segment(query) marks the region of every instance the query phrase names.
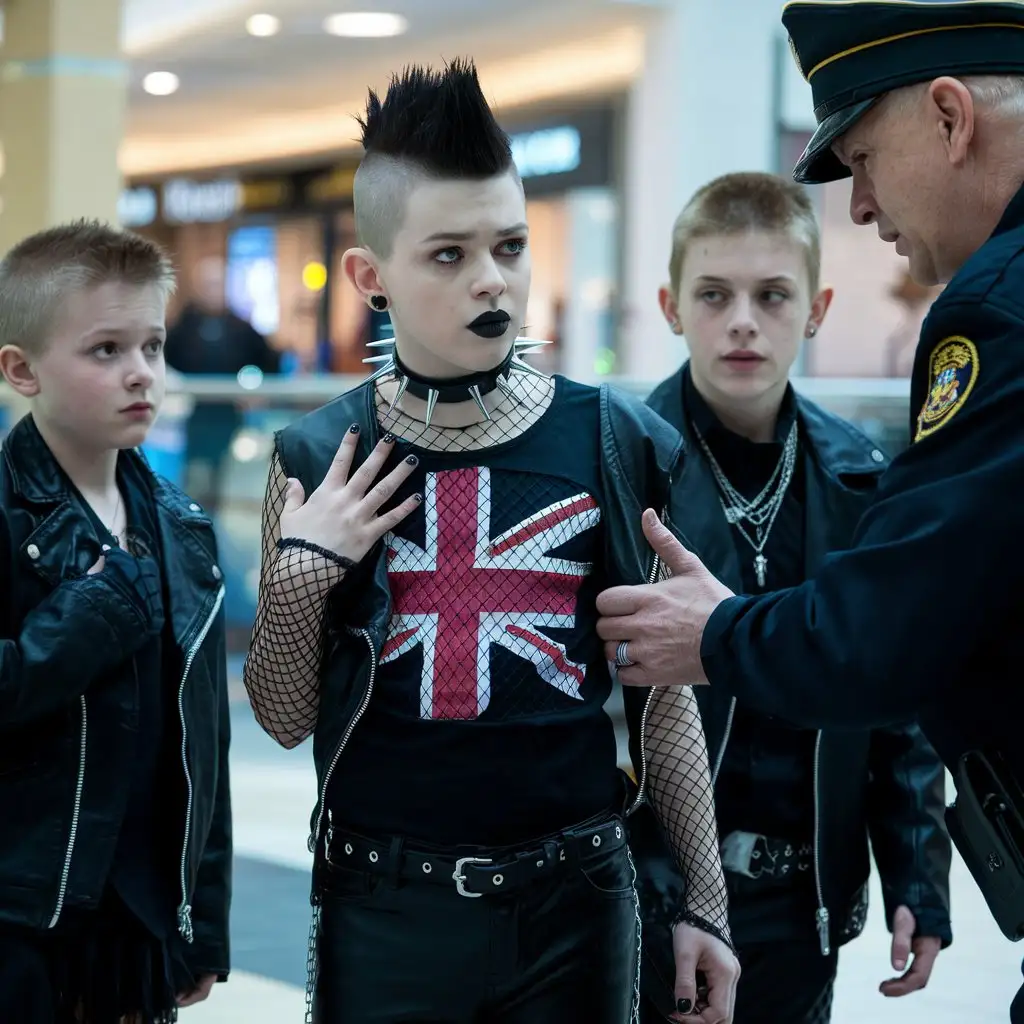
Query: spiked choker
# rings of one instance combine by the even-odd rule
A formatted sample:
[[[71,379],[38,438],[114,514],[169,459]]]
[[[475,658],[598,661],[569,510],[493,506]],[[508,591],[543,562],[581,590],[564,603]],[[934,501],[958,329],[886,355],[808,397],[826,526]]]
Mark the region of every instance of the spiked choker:
[[[513,345],[500,365],[492,369],[443,380],[425,377],[412,371],[403,364],[397,351],[392,351],[396,372],[408,381],[406,388],[408,393],[427,402],[432,391],[437,395],[436,402],[443,404],[465,402],[474,392],[482,396],[492,392],[499,387],[499,380],[507,381],[515,354],[515,349]]]
[[[483,396],[497,389],[507,396],[515,398],[515,394],[508,381],[513,373],[547,377],[544,373],[522,361],[521,356],[538,350],[551,342],[533,339],[519,338],[500,364],[489,370],[441,380],[421,376],[410,370],[401,362],[393,338],[370,343],[370,347],[391,350],[384,354],[365,359],[364,363],[380,365],[369,379],[373,380],[388,375],[394,376],[399,386],[388,410],[390,416],[407,392],[426,402],[425,424],[429,425],[437,403],[457,403],[473,400],[485,420],[490,420],[490,414],[483,401]]]

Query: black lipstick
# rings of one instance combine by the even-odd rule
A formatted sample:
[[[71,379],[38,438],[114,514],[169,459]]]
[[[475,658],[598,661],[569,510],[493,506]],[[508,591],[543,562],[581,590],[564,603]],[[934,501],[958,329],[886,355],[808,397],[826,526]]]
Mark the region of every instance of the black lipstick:
[[[502,310],[484,312],[467,325],[468,329],[484,339],[496,339],[501,337],[506,333],[511,321],[510,315]]]

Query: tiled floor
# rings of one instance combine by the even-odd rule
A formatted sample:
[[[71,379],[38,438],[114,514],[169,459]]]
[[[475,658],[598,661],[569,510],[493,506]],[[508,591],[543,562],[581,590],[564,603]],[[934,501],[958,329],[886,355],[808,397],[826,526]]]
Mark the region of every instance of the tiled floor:
[[[229,984],[218,987],[207,1004],[182,1013],[182,1024],[301,1024],[304,1018],[304,979],[309,916],[308,893],[309,856],[305,846],[314,789],[309,745],[288,753],[276,747],[255,725],[244,702],[234,706],[233,785],[237,865],[233,917],[234,974]],[[953,880],[955,945],[940,956],[931,985],[925,992],[899,1000],[887,1000],[877,993],[878,984],[890,975],[887,936],[881,916],[881,898],[876,888],[867,934],[843,951],[833,1024],[1006,1024],[1008,1004],[1019,983],[1023,949],[1003,940],[962,864],[956,861]]]

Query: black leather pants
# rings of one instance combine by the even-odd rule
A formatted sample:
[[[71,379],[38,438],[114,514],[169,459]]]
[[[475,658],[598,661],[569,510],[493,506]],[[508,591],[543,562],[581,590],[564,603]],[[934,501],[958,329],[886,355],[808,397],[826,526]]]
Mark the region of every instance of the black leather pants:
[[[333,863],[325,867],[314,1010],[316,1024],[565,1024],[568,1020],[596,1024],[630,1024],[636,1004],[639,931],[633,869],[625,843],[593,845],[582,840],[558,870],[498,895],[489,893],[478,898],[459,896],[456,887],[366,872]]]

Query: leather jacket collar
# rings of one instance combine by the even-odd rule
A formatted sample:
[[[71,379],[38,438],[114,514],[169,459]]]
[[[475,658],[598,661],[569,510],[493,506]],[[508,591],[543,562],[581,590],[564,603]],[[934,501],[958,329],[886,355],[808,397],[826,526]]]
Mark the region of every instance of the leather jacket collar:
[[[795,399],[805,463],[808,532],[805,541],[805,569],[812,576],[827,552],[849,534],[850,526],[844,515],[854,506],[860,507],[859,497],[871,493],[887,461],[879,449],[855,428],[797,393]],[[683,471],[674,486],[673,506],[686,512],[680,525],[695,553],[707,564],[714,565],[721,581],[738,593],[742,585],[735,540],[716,501],[717,485],[696,441],[683,385],[686,363],[653,391],[647,403],[682,434],[685,453]]]

